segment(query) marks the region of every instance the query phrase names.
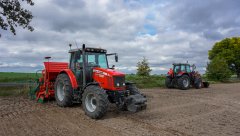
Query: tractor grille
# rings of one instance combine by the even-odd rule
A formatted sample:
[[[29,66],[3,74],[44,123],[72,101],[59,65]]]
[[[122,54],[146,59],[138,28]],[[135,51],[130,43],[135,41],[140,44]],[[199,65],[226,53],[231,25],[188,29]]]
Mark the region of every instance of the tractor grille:
[[[121,87],[125,86],[125,76],[115,76],[113,77],[114,83],[114,87]]]

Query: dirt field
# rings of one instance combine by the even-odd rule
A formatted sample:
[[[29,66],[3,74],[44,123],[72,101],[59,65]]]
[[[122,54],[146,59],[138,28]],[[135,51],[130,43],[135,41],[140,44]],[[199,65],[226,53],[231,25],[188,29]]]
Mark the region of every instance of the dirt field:
[[[54,101],[43,104],[39,104],[22,97],[0,97],[0,136],[10,136],[15,135],[19,136],[54,135],[62,136],[69,135],[87,136],[104,135],[110,136],[115,135],[123,135],[127,136],[132,135],[162,135],[210,135],[214,136],[225,135],[240,135],[240,83],[233,84],[219,84],[213,85],[209,88],[200,90],[192,89],[187,91],[183,91],[174,89],[154,89],[142,90],[148,96],[148,105],[147,110],[134,114],[127,112],[119,112],[114,106],[110,107],[106,116],[100,120],[92,120],[85,115],[80,105],[68,108],[61,108],[57,106]]]

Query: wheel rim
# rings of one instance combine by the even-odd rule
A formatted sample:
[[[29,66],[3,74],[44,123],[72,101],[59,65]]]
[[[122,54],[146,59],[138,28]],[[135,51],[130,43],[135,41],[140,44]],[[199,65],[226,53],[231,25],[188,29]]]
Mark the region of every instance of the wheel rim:
[[[183,81],[183,85],[185,88],[189,86],[189,82],[188,79],[184,79]]]
[[[57,90],[57,96],[60,101],[64,101],[63,100],[65,96],[65,91],[64,93],[65,88],[63,84],[64,83],[58,83]]]
[[[86,96],[85,103],[86,107],[88,111],[93,112],[96,110],[97,104],[96,98],[93,94],[89,94]]]

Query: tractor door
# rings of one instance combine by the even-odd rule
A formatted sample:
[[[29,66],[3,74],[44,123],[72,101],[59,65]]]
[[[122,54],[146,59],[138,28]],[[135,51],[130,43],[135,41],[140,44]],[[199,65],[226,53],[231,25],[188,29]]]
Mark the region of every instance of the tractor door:
[[[77,81],[79,86],[82,86],[83,82],[83,62],[82,55],[80,51],[75,51],[77,52],[72,52],[70,58],[70,68],[76,76]]]
[[[179,65],[175,65],[174,68],[174,76],[178,74],[181,70],[180,71],[180,66]]]
[[[108,66],[106,56],[106,54],[104,53],[90,52],[86,52],[86,82],[88,83],[93,82],[93,68],[97,67],[106,68],[107,70]]]

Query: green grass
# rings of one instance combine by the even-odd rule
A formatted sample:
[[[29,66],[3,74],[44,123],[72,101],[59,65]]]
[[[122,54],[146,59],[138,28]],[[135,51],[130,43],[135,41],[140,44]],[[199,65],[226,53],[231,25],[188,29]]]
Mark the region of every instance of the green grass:
[[[0,72],[0,82],[27,82],[29,80],[34,79],[36,78],[36,74],[34,73],[22,73],[6,72]],[[41,75],[39,74],[38,74],[39,76]]]
[[[148,88],[163,87],[165,86],[165,78],[164,76],[156,75],[152,75],[148,77],[143,77],[135,75],[126,75],[126,80],[129,81],[136,83],[137,87],[142,88]]]
[[[27,96],[27,95],[29,91],[28,87],[26,86],[22,87],[0,87],[0,96],[4,96],[2,97],[7,96],[18,96],[23,95]]]

